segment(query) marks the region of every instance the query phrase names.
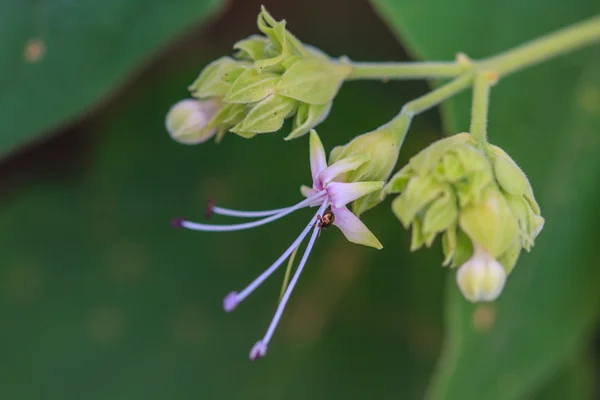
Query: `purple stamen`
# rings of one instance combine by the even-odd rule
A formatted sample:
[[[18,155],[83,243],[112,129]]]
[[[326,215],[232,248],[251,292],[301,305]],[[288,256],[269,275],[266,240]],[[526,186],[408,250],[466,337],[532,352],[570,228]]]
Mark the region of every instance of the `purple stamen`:
[[[309,223],[288,249],[286,249],[282,255],[270,266],[244,289],[239,292],[232,292],[226,296],[223,302],[225,310],[230,311],[253,292],[257,288],[270,276],[275,272],[290,255],[301,243],[313,227],[313,225]],[[327,202],[324,202],[319,209],[311,221],[324,212],[327,206]],[[233,293],[235,294],[235,300],[229,299],[232,294]],[[228,309],[228,305],[235,304],[229,310]],[[234,301],[238,303],[233,304]]]
[[[209,220],[212,216],[214,208],[214,199],[209,199],[206,210],[204,215],[206,220]]]
[[[227,225],[218,225],[197,223],[186,220],[183,220],[180,224],[182,227],[193,230],[219,232],[244,230],[264,225],[279,219],[299,209],[311,206],[316,201],[321,201],[326,195],[326,191],[322,191],[302,201],[291,207],[289,207],[278,213],[262,219],[246,223]]]
[[[284,293],[263,339],[255,344],[250,353],[250,359],[253,360],[259,356],[263,357],[266,353],[267,346],[271,339],[278,324],[293,290],[301,274],[311,252],[320,229],[318,226],[313,228],[313,232],[305,250],[302,258],[289,284]],[[321,206],[319,211],[323,211],[328,204],[326,199]]]
[[[240,299],[237,292],[231,292],[224,298],[223,303],[223,307],[226,312],[230,312],[234,310],[240,302]]]
[[[181,229],[183,226],[183,222],[186,220],[183,218],[174,218],[172,219],[171,220],[171,226],[176,229]]]
[[[265,356],[267,351],[267,345],[261,340],[260,340],[251,349],[249,357],[251,361],[254,361]]]

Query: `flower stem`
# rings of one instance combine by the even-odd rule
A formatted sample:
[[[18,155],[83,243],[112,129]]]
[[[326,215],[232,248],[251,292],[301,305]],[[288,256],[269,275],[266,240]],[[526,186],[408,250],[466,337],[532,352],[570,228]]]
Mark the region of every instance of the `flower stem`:
[[[455,77],[462,74],[469,66],[455,62],[351,62],[352,71],[346,80],[387,80],[430,79]]]
[[[490,87],[496,82],[498,77],[496,73],[488,72],[479,72],[475,78],[473,86],[473,95],[471,117],[470,133],[478,144],[484,144],[487,140],[487,124],[489,103]]]
[[[507,51],[477,62],[478,68],[494,71],[501,77],[552,58],[581,48],[600,41],[600,15],[598,15],[552,33],[545,35]]]
[[[595,43],[600,42],[600,14],[552,33],[543,36],[491,57],[470,63],[457,61],[405,62],[350,62],[352,71],[347,80],[390,80],[447,78],[460,76],[470,69],[494,71],[501,77],[550,59]]]
[[[405,104],[399,114],[385,125],[399,136],[399,143],[401,144],[407,132],[413,117],[437,105],[446,99],[455,95],[471,86],[474,76],[474,72],[467,72],[448,83],[420,97]]]

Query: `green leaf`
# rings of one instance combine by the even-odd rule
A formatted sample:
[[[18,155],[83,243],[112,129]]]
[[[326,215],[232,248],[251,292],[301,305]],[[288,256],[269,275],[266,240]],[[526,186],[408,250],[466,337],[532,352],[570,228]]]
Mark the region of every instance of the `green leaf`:
[[[547,383],[543,389],[534,396],[534,400],[589,400],[597,397],[597,372],[593,361],[589,356],[594,352],[589,349],[585,353],[571,360],[562,367],[549,383]]]
[[[17,0],[0,1],[0,119],[1,123],[0,152],[1,157],[72,119],[80,116],[121,85],[170,41],[187,29],[203,21],[216,10],[221,0],[176,0],[167,4],[156,0],[112,0],[93,2],[47,0],[39,4]]]
[[[447,333],[445,347],[439,369],[430,389],[431,399],[508,399],[527,398],[565,362],[586,340],[597,317],[600,303],[600,271],[597,267],[598,217],[597,195],[600,170],[600,105],[600,57],[597,47],[563,57],[503,79],[492,90],[488,132],[491,142],[504,148],[526,173],[533,187],[547,223],[530,254],[522,254],[498,302],[489,306],[494,320],[482,330],[477,318],[482,315],[480,306],[470,305],[462,298],[451,276],[447,302]],[[525,8],[520,0],[507,0],[490,10],[488,3],[469,0],[448,2],[441,0],[415,3],[375,0],[379,12],[415,54],[426,60],[452,59],[458,49],[475,58],[485,57],[598,13],[600,6],[596,0],[579,0],[567,3],[559,0],[528,2]],[[469,96],[462,96],[443,108],[447,133],[464,131],[468,126],[470,112]]]

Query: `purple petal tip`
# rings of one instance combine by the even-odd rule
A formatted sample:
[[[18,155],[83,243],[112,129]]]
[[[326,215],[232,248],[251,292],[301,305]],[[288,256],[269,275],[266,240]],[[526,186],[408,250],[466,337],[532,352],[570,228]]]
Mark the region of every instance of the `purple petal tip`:
[[[249,357],[251,361],[254,361],[265,356],[267,351],[267,347],[265,343],[261,340],[256,343],[251,350],[250,353]]]
[[[237,306],[239,303],[238,293],[236,292],[231,292],[224,298],[223,303],[223,307],[226,312],[230,312],[234,310]]]
[[[174,228],[179,229],[183,227],[184,218],[174,218],[172,219],[171,220],[171,226]]]

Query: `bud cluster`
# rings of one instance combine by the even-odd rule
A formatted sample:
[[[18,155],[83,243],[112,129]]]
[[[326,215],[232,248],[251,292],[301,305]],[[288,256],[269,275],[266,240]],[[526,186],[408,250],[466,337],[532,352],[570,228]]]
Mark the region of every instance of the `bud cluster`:
[[[192,96],[202,102],[208,101],[220,103],[220,108],[210,116],[204,125],[196,124],[196,129],[170,130],[173,139],[186,143],[195,143],[206,140],[216,134],[218,142],[228,130],[249,139],[257,134],[279,131],[286,118],[293,118],[292,131],[285,139],[292,139],[304,135],[326,118],[331,108],[332,101],[344,80],[351,73],[351,66],[342,62],[335,61],[319,50],[303,44],[287,30],[285,21],[276,21],[263,7],[258,18],[258,28],[264,35],[253,35],[236,43],[233,57],[226,56],[209,63],[189,88]],[[172,110],[172,114],[177,114],[178,103]]]
[[[401,193],[392,203],[392,210],[405,227],[412,226],[411,250],[431,245],[438,234],[442,234],[442,245],[445,256],[444,265],[460,266],[465,272],[459,272],[459,282],[469,282],[470,292],[478,295],[468,296],[462,286],[463,294],[472,301],[493,299],[499,294],[505,279],[496,279],[497,286],[490,284],[490,278],[502,275],[498,272],[497,263],[503,267],[504,277],[510,273],[516,262],[522,248],[530,250],[544,223],[530,184],[526,176],[513,160],[499,147],[488,144],[482,149],[476,145],[469,133],[462,133],[438,141],[411,158],[408,164],[393,176],[384,190],[384,194]],[[479,282],[489,290],[480,293],[474,283]]]

